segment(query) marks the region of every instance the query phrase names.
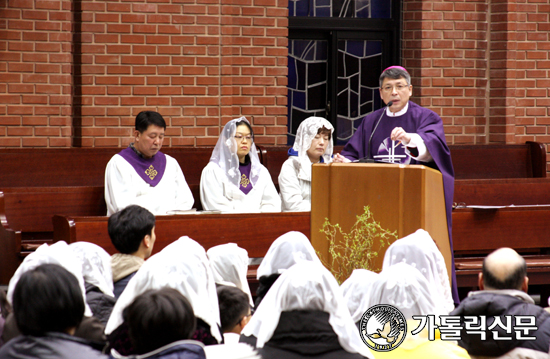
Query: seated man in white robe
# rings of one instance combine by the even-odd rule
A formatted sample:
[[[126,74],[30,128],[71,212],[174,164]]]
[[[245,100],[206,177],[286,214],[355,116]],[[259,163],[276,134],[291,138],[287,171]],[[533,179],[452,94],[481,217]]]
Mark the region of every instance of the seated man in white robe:
[[[169,210],[188,210],[194,205],[194,198],[177,161],[173,158],[160,152],[163,142],[166,124],[163,118],[159,113],[152,111],[142,111],[136,116],[134,133],[135,141],[111,159],[107,165],[105,176],[105,198],[107,206],[107,215],[109,216],[133,204],[146,208],[155,215],[166,215]]]

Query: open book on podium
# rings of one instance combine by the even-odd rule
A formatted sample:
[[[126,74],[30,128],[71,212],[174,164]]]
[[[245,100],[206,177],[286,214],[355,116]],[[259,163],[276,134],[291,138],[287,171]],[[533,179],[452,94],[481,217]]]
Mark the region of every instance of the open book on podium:
[[[313,247],[327,260],[329,243],[324,233],[320,231],[326,218],[334,225],[338,223],[346,234],[356,221],[356,216],[363,214],[365,206],[369,206],[375,221],[380,223],[381,227],[390,231],[397,231],[398,238],[404,237],[421,228],[427,231],[435,241],[445,260],[449,276],[451,276],[451,251],[448,233],[442,176],[440,172],[422,165],[379,164],[373,163],[332,163],[312,165],[311,239]],[[374,267],[377,272],[382,268],[383,259],[387,246],[381,249],[374,243],[374,250],[378,252]]]

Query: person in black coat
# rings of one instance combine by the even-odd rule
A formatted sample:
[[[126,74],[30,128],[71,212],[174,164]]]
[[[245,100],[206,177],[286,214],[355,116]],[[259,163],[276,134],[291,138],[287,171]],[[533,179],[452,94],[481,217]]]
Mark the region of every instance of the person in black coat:
[[[241,340],[245,337],[256,339],[256,348],[263,359],[277,358],[294,359],[347,359],[374,358],[368,348],[360,339],[358,330],[354,323],[335,279],[322,264],[310,261],[302,261],[287,269],[272,286],[250,321],[243,330]]]
[[[527,269],[525,261],[517,252],[509,248],[502,248],[495,251],[484,259],[482,271],[479,275],[479,285],[480,291],[472,292],[462,302],[450,315],[461,316],[461,324],[464,328],[464,316],[487,316],[485,329],[486,339],[481,340],[481,334],[467,334],[466,328],[462,329],[459,345],[466,349],[470,355],[500,356],[516,348],[526,348],[545,353],[549,353],[550,337],[550,314],[541,307],[534,304],[532,299],[527,293],[528,284]],[[516,324],[517,316],[530,316],[534,321],[532,329],[526,333],[519,330]],[[503,324],[512,320],[510,333],[499,325],[492,329],[487,329],[495,322],[495,317],[499,317]],[[500,339],[508,336],[511,340],[496,340],[495,331]],[[520,337],[532,336],[534,340],[525,340]]]
[[[44,264],[24,273],[20,278],[15,288],[13,296],[13,312],[17,326],[22,334],[6,343],[0,350],[0,358],[7,359],[13,359],[25,357],[32,358],[46,358],[69,359],[75,358],[86,359],[107,358],[92,347],[90,343],[83,339],[72,336],[83,319],[85,306],[83,297],[77,280],[74,275],[59,265],[51,264]]]

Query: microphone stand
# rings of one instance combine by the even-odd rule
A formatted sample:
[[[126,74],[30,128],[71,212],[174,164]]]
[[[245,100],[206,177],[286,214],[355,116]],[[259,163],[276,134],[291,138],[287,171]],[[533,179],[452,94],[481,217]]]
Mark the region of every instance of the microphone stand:
[[[394,102],[390,101],[384,108],[384,109],[381,114],[369,138],[367,149],[367,155],[364,157],[357,160],[356,162],[361,163],[374,163],[375,161],[376,160],[370,158],[370,147],[372,138],[387,108],[392,106]]]

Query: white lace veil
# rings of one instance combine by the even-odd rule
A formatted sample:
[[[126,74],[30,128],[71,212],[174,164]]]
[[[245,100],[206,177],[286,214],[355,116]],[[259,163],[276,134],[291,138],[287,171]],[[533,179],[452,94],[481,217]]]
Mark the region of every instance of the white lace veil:
[[[321,265],[321,263],[316,253],[309,240],[302,232],[292,231],[284,234],[275,240],[270,247],[257,270],[257,278],[277,273],[281,273],[293,265],[302,261],[313,261]]]
[[[424,276],[430,284],[433,294],[437,298],[436,302],[443,307],[446,315],[454,309],[454,303],[452,297],[448,274],[443,256],[427,231],[420,229],[411,234],[392,243],[385,253],[383,264],[383,270],[388,267],[400,262],[404,262],[418,269]]]
[[[238,145],[234,137],[236,132],[236,123],[239,122],[244,121],[250,124],[248,120],[244,117],[239,117],[241,118],[231,120],[224,127],[212,154],[210,161],[215,163],[222,169],[230,183],[231,183],[238,187],[241,179],[241,174],[239,168],[239,160],[237,154],[237,147]],[[260,174],[261,168],[261,164],[258,156],[256,147],[254,142],[251,143],[249,155],[251,162],[251,168],[250,179],[253,185],[256,184]]]
[[[293,266],[283,273],[275,282],[252,317],[250,321],[245,327],[242,333],[247,336],[254,335],[257,339],[256,347],[262,348],[271,338],[279,322],[281,312],[296,310],[317,310],[329,313],[329,323],[338,337],[340,345],[347,351],[351,353],[358,353],[369,358],[373,357],[366,345],[361,341],[358,331],[345,304],[341,291],[336,280],[325,267],[318,263],[307,261],[303,261]]]
[[[334,129],[331,123],[325,119],[320,117],[310,117],[302,121],[297,130],[293,149],[298,152],[298,155],[302,169],[304,170],[308,178],[311,179],[311,162],[307,154],[307,150],[311,147],[312,141],[317,134],[320,128],[324,127],[331,131],[331,139],[329,142],[324,154],[322,155],[324,163],[329,163],[332,161],[333,147],[333,139],[332,137]]]
[[[423,275],[415,268],[405,263],[399,263],[392,266],[384,268],[373,283],[367,304],[367,309],[375,305],[382,304],[389,304],[399,309],[407,319],[412,319],[412,315],[422,315],[435,314],[438,321],[440,315],[448,314],[438,310],[439,306],[436,303],[437,298],[434,297],[430,289],[430,285]]]
[[[218,300],[213,276],[203,247],[195,241],[185,236],[172,243],[156,254],[152,256],[143,264],[135,275],[130,281],[116,303],[105,329],[106,334],[113,332],[123,321],[123,311],[137,296],[150,289],[160,289],[164,287],[168,287],[176,289],[188,299],[194,311],[196,317],[203,319],[210,327],[212,335],[221,343],[221,335],[218,326],[220,322]]]
[[[67,243],[63,241],[59,241],[49,246],[45,243],[39,247],[33,252],[26,256],[10,280],[7,295],[9,302],[12,303],[13,295],[16,285],[23,274],[43,264],[54,264],[59,265],[74,275],[78,281],[82,293],[85,306],[85,311],[84,315],[88,317],[92,317],[92,312],[86,301],[86,292],[82,272],[82,268],[80,262],[75,257],[72,251]]]
[[[69,244],[69,248],[74,252],[75,258],[81,262],[82,274],[85,282],[93,285],[100,289],[105,294],[114,297],[113,288],[114,290],[111,263],[111,257],[104,249],[95,244],[87,242],[77,242]]]
[[[233,285],[240,289],[248,295],[251,305],[254,305],[247,278],[248,264],[249,260],[248,253],[244,248],[240,248],[236,243],[228,243],[212,247],[206,252],[211,266],[215,283],[225,285]]]
[[[377,273],[364,269],[355,269],[347,280],[340,287],[342,291],[349,310],[353,320],[356,324],[360,320],[364,312],[369,308],[368,303],[369,298],[372,287],[372,283],[377,279],[378,275]]]

